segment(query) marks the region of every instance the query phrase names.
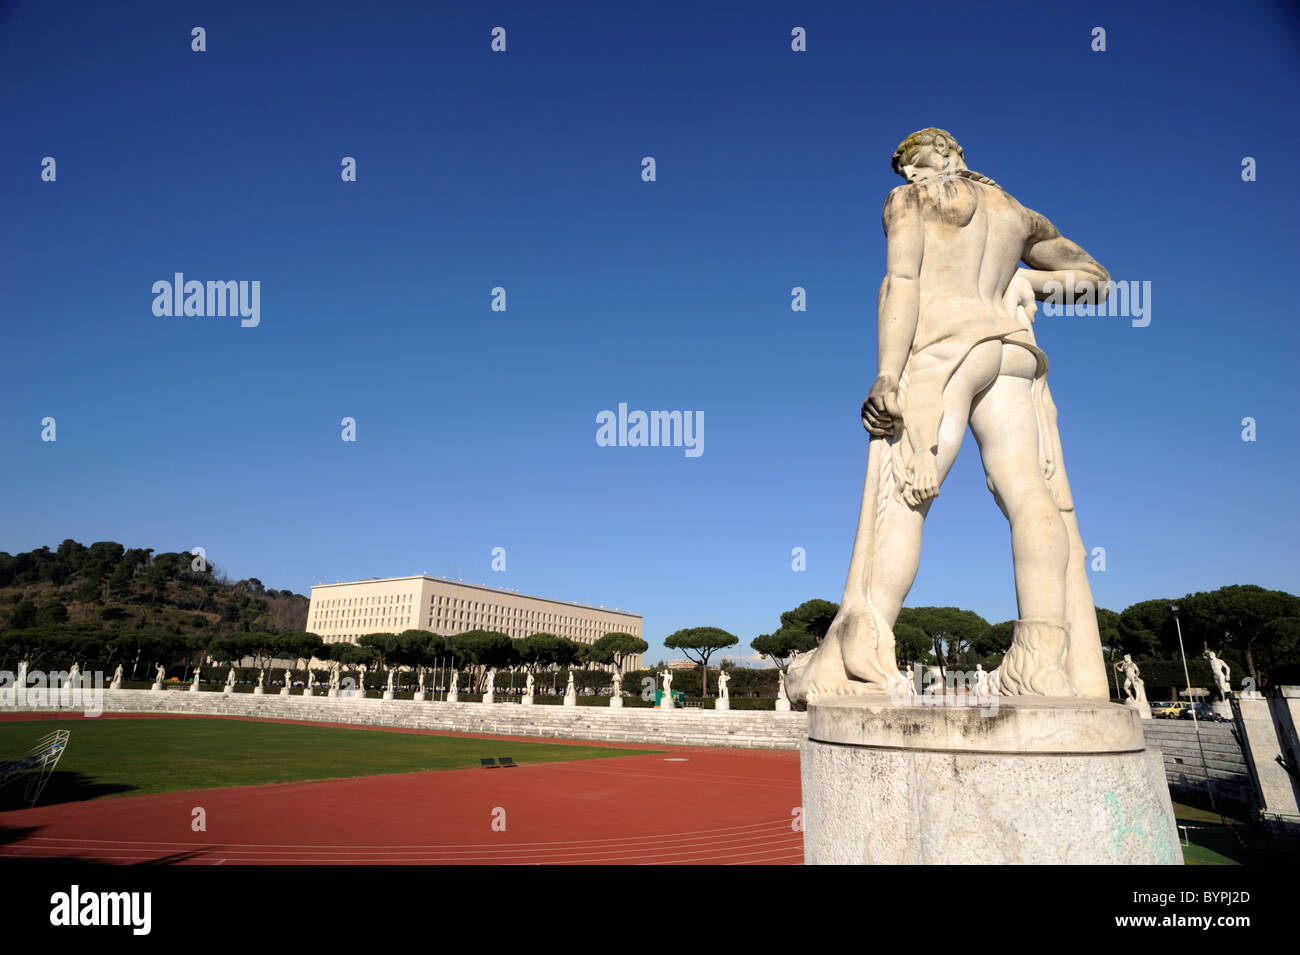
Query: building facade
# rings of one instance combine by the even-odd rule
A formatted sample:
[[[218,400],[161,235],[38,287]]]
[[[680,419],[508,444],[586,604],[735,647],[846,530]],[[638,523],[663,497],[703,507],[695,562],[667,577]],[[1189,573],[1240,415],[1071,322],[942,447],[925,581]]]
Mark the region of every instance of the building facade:
[[[625,632],[642,639],[642,617],[638,614],[520,594],[466,583],[421,575],[314,585],[311,591],[307,630],[320,636],[326,643],[353,642],[365,634],[420,629],[447,636],[474,630],[497,631],[517,640],[542,631],[589,645],[610,632]],[[643,666],[639,655],[624,660],[625,672]]]

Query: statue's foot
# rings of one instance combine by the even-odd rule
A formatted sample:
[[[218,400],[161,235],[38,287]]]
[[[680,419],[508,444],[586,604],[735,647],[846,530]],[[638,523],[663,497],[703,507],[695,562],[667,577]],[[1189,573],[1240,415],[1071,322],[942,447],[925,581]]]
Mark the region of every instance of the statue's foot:
[[[992,692],[1004,695],[1071,697],[1078,695],[1065,670],[1068,626],[1064,621],[1043,619],[1024,619],[1015,622],[1013,642],[1001,664],[991,675],[990,686]]]
[[[786,669],[786,692],[788,699],[796,703],[806,703],[822,697],[834,695],[839,684],[847,679],[840,655],[838,642],[828,635],[819,647],[792,660]]]

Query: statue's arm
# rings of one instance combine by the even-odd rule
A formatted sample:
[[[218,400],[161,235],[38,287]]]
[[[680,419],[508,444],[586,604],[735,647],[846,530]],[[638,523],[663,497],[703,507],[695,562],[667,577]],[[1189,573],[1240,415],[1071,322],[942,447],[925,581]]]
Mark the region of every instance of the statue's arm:
[[[919,276],[924,240],[916,186],[907,185],[894,189],[886,199],[882,217],[887,240],[886,272],[878,296],[878,374],[862,408],[862,422],[872,436],[894,435],[903,422],[898,397],[899,381],[912,348],[919,316]]]
[[[919,196],[915,186],[906,185],[894,189],[886,199],[882,216],[887,241],[886,272],[878,294],[878,376],[890,376],[896,381],[902,373],[914,340],[919,314],[919,273],[924,243],[924,233],[919,210]]]
[[[1033,287],[1036,299],[1043,300],[1050,295],[1059,297],[1059,304],[1072,305],[1074,296],[1068,293],[1073,288],[1076,292],[1092,288],[1095,292],[1081,297],[1088,303],[1103,302],[1109,290],[1109,273],[1080,246],[1062,235],[1047,218],[1036,212],[1026,209],[1030,222],[1030,232],[1021,258],[1030,268],[1020,273]]]

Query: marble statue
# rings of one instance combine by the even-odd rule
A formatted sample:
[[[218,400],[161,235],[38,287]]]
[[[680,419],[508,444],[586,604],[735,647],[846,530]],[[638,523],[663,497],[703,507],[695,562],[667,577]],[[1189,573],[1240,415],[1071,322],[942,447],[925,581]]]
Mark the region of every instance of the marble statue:
[[[332,691],[336,691],[340,689],[341,683],[341,668],[332,668],[330,674],[329,689]]]
[[[187,691],[194,693],[200,692],[201,667],[196,666],[192,671],[190,685]]]
[[[485,687],[485,695],[493,695],[494,693],[496,669],[490,669],[487,674],[487,681]]]
[[[67,686],[72,687],[79,687],[81,682],[81,673],[78,663],[74,662],[68,673]]]
[[[576,690],[574,680],[574,675],[571,668],[568,672],[568,676],[565,694],[567,696],[576,696]]]
[[[663,685],[662,690],[664,696],[670,696],[673,677],[672,670],[666,669],[660,673]]]
[[[1126,701],[1139,704],[1147,702],[1143,681],[1140,676],[1140,669],[1131,659],[1131,654],[1124,654],[1123,659],[1118,663],[1114,664],[1114,668],[1124,676],[1123,689]]]
[[[785,672],[778,670],[778,693],[777,697],[778,701],[783,701],[788,699],[787,691],[786,676]]]
[[[161,684],[165,678],[165,667],[161,665],[156,665],[156,682]]]
[[[960,144],[946,131],[930,128],[909,135],[893,154],[892,169],[907,181],[884,200],[883,221],[887,241],[886,272],[878,298],[878,372],[860,414],[870,439],[860,516],[840,611],[818,648],[788,664],[791,698],[809,701],[838,694],[911,693],[911,682],[898,670],[892,627],[919,567],[923,524],[969,426],[978,444],[989,488],[1011,526],[1014,574],[1019,613],[1009,651],[988,681],[999,694],[1110,699],[1087,572],[1087,565],[1062,458],[1056,411],[1046,384],[1047,360],[1032,334],[1037,299],[1084,304],[1104,300],[1110,277],[1104,268],[1042,215],[1023,206],[996,182],[967,168]]]
[[[418,671],[417,691],[422,694],[425,692],[425,671],[423,667],[420,667]]]
[[[622,690],[622,675],[616,670],[612,675],[611,694],[614,696],[621,696]]]
[[[311,669],[307,669],[307,678],[303,696],[312,696],[315,684],[314,677],[314,673]]]
[[[264,688],[265,682],[264,670],[260,669],[257,684],[258,687]]]
[[[458,670],[453,670],[452,673],[450,687],[450,692],[454,693],[457,692],[459,672]]]
[[[19,664],[15,684],[16,686],[26,688],[28,680],[29,662],[27,659],[22,659]]]
[[[973,676],[974,681],[973,692],[978,697],[983,697],[989,694],[989,673],[983,669],[982,664],[977,664]]]
[[[1212,650],[1206,649],[1203,653],[1209,664],[1221,700],[1226,701],[1230,699],[1232,694],[1230,679],[1230,667],[1223,659],[1218,657]]]
[[[390,669],[388,674],[387,685],[387,691],[391,694],[394,690],[394,681],[395,671]]]
[[[526,674],[525,696],[530,697],[534,696],[535,679],[531,671]]]
[[[110,685],[110,689],[120,689],[123,678],[123,666],[119,663],[116,668]]]
[[[232,667],[228,672],[226,684],[227,689],[234,688],[236,676],[235,671]]]
[[[729,700],[729,696],[728,685],[730,678],[726,671],[722,669],[719,673],[717,682],[719,691],[719,698],[725,700]]]

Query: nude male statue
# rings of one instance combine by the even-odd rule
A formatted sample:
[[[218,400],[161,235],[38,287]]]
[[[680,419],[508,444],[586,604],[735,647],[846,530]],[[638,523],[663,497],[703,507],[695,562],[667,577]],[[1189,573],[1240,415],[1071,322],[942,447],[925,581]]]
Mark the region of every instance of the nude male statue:
[[[859,526],[840,612],[819,647],[789,664],[790,697],[807,700],[834,694],[911,693],[911,684],[896,666],[892,626],[918,571],[924,520],[953,463],[968,424],[977,441],[990,490],[1010,523],[1019,617],[1004,663],[989,675],[990,691],[1008,695],[1077,696],[1107,700],[1109,695],[1082,545],[1062,461],[1055,409],[1046,386],[1047,360],[1032,336],[1036,301],[1072,288],[1076,300],[1103,301],[1110,277],[1105,269],[1037,212],[1025,208],[993,181],[967,168],[961,147],[947,131],[931,128],[912,133],[896,150],[891,165],[908,183],[891,191],[882,211],[887,243],[886,273],[878,297],[878,374],[862,408],[862,423],[872,437]]]

